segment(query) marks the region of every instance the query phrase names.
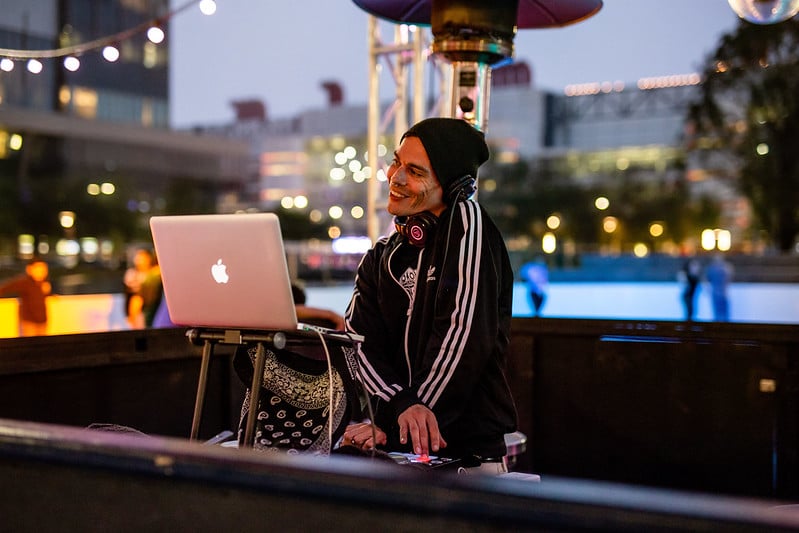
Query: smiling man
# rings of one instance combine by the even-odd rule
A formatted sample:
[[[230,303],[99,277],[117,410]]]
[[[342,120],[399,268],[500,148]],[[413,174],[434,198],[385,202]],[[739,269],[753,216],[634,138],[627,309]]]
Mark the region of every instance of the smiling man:
[[[464,460],[463,464],[498,472],[506,471],[503,459],[506,452],[504,435],[516,429],[516,412],[505,376],[506,357],[512,306],[513,274],[502,236],[482,207],[471,198],[476,188],[477,170],[490,156],[483,134],[461,119],[431,118],[414,125],[404,134],[387,173],[389,181],[388,211],[395,216],[396,233],[380,239],[361,261],[346,318],[348,329],[366,338],[360,347],[361,380],[375,407],[375,428],[368,422],[353,424],[345,431],[344,443],[368,449],[376,445],[387,450],[440,455]]]

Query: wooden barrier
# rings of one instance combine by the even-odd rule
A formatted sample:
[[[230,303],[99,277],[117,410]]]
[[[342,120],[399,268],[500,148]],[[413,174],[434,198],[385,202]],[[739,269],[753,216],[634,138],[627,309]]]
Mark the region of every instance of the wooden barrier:
[[[604,483],[551,478],[538,483],[481,475],[433,474],[393,463],[341,456],[322,457],[259,453],[167,438],[153,438],[47,425],[0,420],[0,475],[5,495],[0,500],[4,531],[191,531],[195,532],[330,531],[390,530],[395,531],[645,531],[678,532],[710,531],[761,532],[795,531],[799,526],[799,514],[772,501],[693,494]]]
[[[517,458],[517,470],[549,476],[602,480],[716,493],[799,500],[799,374],[796,363],[799,352],[799,327],[775,325],[517,318],[513,320],[509,380],[518,408],[520,430],[528,436],[526,453]],[[24,338],[0,339],[0,418],[62,424],[83,427],[95,422],[127,425],[151,435],[189,437],[202,349],[189,343],[182,328]],[[232,370],[232,347],[221,346],[213,353],[199,438],[204,439],[237,426],[244,388]]]
[[[518,460],[519,468],[541,474],[618,481],[628,483],[713,492],[793,499],[799,498],[797,461],[799,416],[797,408],[799,341],[799,327],[775,325],[594,320],[514,319],[509,376],[519,412],[520,430],[528,435],[527,453]]]
[[[0,417],[85,427],[93,423],[110,423],[129,426],[149,434],[183,437],[190,435],[201,360],[201,347],[189,343],[183,328],[159,329],[4,339],[0,339]],[[211,361],[200,437],[209,438],[224,429],[233,429],[237,426],[244,389],[232,370],[232,347],[220,345]]]

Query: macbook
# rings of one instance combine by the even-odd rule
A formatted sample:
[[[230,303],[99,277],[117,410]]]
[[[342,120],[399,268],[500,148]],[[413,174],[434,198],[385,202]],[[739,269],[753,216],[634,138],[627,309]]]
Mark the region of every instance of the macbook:
[[[161,273],[165,297],[171,320],[179,326],[275,330],[297,329],[298,325],[279,221],[274,213],[252,214],[231,214],[156,216],[150,218],[150,226]]]

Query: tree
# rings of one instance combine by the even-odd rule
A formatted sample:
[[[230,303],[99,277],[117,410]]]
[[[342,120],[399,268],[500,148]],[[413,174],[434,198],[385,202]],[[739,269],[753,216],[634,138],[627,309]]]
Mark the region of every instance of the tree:
[[[775,25],[757,25],[742,21],[734,32],[723,36],[719,47],[706,63],[699,99],[690,109],[690,118],[696,129],[696,136],[714,141],[711,146],[702,145],[705,157],[722,150],[737,168],[738,188],[750,201],[757,222],[781,251],[791,250],[799,230],[799,19],[795,18]]]

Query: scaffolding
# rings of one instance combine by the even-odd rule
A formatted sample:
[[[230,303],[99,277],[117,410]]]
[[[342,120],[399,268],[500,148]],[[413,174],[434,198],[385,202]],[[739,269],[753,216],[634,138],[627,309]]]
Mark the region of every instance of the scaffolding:
[[[408,128],[409,110],[413,124],[426,117],[424,92],[425,72],[425,64],[432,58],[429,52],[429,40],[424,29],[418,26],[401,25],[393,24],[393,42],[384,45],[378,18],[371,15],[368,18],[368,64],[369,80],[367,141],[368,159],[367,164],[372,170],[372,177],[368,180],[367,201],[367,229],[369,238],[375,243],[380,234],[378,211],[386,206],[379,202],[380,184],[377,178],[377,172],[379,161],[378,149],[380,136],[384,134],[390,123],[393,123],[394,146],[398,144],[401,136]],[[387,64],[394,84],[394,100],[386,109],[382,117],[380,107],[380,76],[382,69],[381,58]]]

